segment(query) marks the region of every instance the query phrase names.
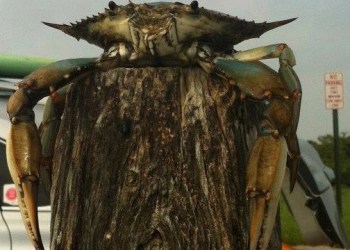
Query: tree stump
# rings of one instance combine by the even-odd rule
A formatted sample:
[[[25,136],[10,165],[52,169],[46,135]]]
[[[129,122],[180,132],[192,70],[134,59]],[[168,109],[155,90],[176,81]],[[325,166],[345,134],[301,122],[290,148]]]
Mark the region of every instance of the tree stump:
[[[235,87],[206,73],[200,68],[145,68],[131,69],[119,68],[104,72],[91,72],[74,84],[67,98],[67,103],[56,144],[53,172],[51,239],[51,249],[246,249],[248,244],[248,208],[245,196],[245,162],[250,148],[256,137],[256,129],[259,119],[255,104],[241,103]]]

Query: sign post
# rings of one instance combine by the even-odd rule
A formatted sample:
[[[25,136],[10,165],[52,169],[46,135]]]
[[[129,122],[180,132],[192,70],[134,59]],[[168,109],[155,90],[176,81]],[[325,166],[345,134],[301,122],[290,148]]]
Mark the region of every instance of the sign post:
[[[337,72],[333,73],[326,73],[324,77],[325,81],[325,101],[327,109],[332,109],[333,121],[333,126],[334,148],[334,162],[335,166],[336,186],[336,199],[340,215],[342,213],[341,190],[341,175],[340,171],[339,150],[339,132],[338,113],[338,109],[342,109],[344,106],[344,94],[343,81],[343,77],[342,73]]]

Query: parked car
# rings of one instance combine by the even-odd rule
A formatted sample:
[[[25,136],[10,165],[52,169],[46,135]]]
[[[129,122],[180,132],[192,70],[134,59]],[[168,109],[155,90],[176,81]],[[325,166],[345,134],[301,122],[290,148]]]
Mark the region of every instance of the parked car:
[[[301,163],[298,172],[297,181],[293,192],[289,193],[289,171],[287,169],[282,188],[282,193],[294,218],[299,226],[305,244],[313,246],[325,245],[342,247],[349,250],[350,245],[338,210],[332,186],[335,178],[333,170],[324,165],[318,153],[313,146],[304,140],[299,140],[301,152]]]

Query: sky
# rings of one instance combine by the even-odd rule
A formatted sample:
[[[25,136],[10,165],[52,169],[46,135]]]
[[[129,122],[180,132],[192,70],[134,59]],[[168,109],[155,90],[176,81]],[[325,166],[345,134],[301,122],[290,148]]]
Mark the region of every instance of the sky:
[[[333,134],[332,111],[325,108],[324,74],[331,72],[342,72],[344,81],[344,108],[339,110],[339,131],[350,133],[350,32],[350,0],[296,0],[292,1],[274,0],[247,0],[243,1],[231,0],[204,0],[199,2],[199,6],[225,13],[250,21],[254,20],[258,22],[282,20],[297,17],[296,21],[268,32],[263,35],[258,39],[247,40],[235,46],[235,50],[243,50],[278,43],[286,43],[293,50],[298,64],[294,68],[300,79],[303,91],[302,104],[298,130],[298,138],[316,140],[319,135]],[[0,54],[23,55],[59,59],[82,57],[94,57],[102,53],[101,49],[84,41],[79,41],[57,30],[45,26],[40,22],[65,23],[74,22],[102,11],[108,6],[108,1],[84,0],[69,1],[65,0],[33,0],[29,1],[11,0],[0,0],[1,31],[0,36]],[[263,61],[275,69],[278,70],[278,59],[271,59]],[[116,4],[121,5],[128,4],[126,0],[118,0]],[[133,3],[151,2],[134,0]],[[186,4],[191,1],[181,1]]]

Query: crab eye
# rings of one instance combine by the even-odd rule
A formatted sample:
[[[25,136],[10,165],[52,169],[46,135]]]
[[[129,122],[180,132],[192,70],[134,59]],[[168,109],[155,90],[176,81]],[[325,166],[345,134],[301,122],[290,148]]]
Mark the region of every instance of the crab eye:
[[[114,1],[110,1],[108,4],[108,7],[112,10],[114,10],[117,6],[117,5]]]
[[[199,6],[197,1],[192,1],[190,5],[192,9],[193,11],[194,9],[194,11],[198,9],[198,5]]]

